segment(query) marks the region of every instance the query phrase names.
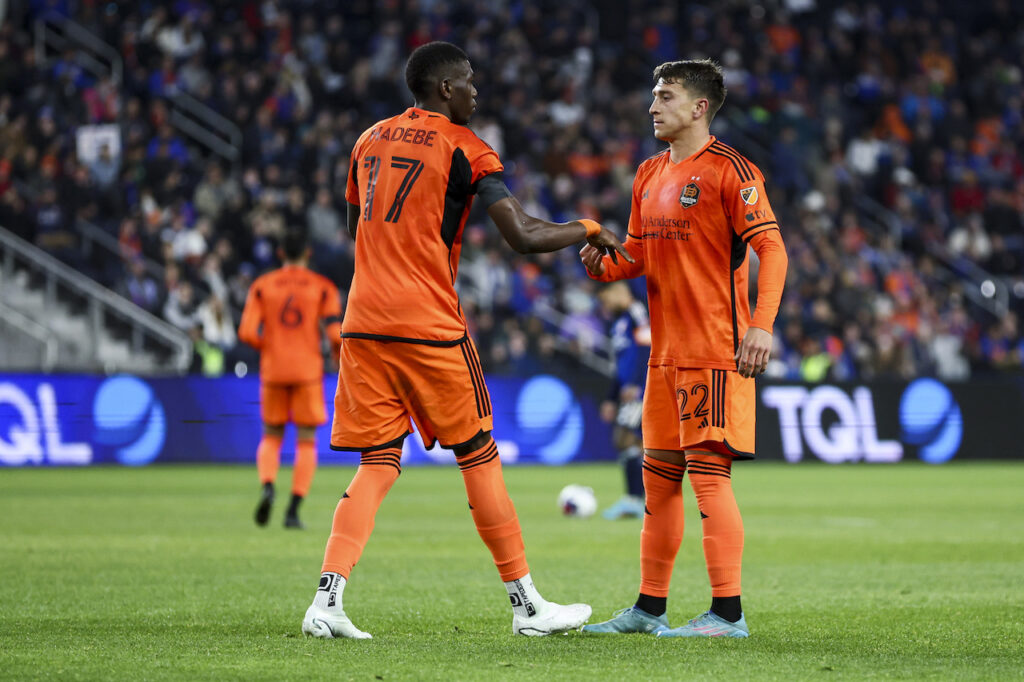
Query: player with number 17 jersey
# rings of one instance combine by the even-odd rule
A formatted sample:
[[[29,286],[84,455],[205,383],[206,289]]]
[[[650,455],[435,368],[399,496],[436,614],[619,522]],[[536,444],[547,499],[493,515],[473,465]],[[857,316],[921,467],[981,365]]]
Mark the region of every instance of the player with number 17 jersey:
[[[364,449],[392,442],[410,432],[409,416],[415,421],[426,447],[438,439],[445,448],[462,443],[493,427],[492,408],[475,346],[467,333],[467,326],[454,285],[460,256],[463,230],[480,179],[504,170],[498,155],[468,128],[434,112],[413,107],[399,115],[379,122],[363,133],[353,149],[346,199],[360,209],[356,243],[355,272],[342,328],[343,348],[332,441],[334,449]],[[386,354],[391,365],[367,360]]]
[[[468,128],[454,123],[441,114],[411,107],[400,115],[377,123],[359,138],[353,152],[346,199],[362,208],[356,243],[356,266],[343,328],[343,338],[395,339],[438,346],[459,344],[466,336],[466,324],[454,286],[460,255],[463,229],[479,179],[504,170],[498,155]]]

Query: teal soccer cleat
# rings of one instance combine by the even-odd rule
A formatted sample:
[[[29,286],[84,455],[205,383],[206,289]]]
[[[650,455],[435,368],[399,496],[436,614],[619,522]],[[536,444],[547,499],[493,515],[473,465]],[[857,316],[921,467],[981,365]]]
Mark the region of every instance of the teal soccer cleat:
[[[617,611],[609,621],[583,626],[582,631],[586,633],[611,634],[641,633],[646,634],[656,634],[669,628],[666,615],[656,617],[634,606]]]
[[[672,629],[667,629],[657,633],[657,637],[718,637],[745,638],[749,637],[749,631],[746,624],[745,619],[741,614],[740,620],[734,623],[724,619],[710,611],[708,611],[689,621],[686,625]]]
[[[610,520],[617,520],[627,518],[643,518],[644,514],[644,499],[628,495],[621,498],[614,504],[602,513],[603,518]]]

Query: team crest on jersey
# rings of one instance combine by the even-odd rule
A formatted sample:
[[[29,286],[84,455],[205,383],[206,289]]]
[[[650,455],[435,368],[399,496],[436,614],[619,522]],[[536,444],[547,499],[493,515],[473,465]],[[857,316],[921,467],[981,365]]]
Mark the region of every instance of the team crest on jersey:
[[[742,199],[746,205],[755,205],[759,198],[757,188],[752,186],[753,187],[743,188],[739,191]]]
[[[700,188],[695,182],[691,182],[683,187],[679,199],[679,203],[685,208],[691,207],[698,202],[700,194]]]

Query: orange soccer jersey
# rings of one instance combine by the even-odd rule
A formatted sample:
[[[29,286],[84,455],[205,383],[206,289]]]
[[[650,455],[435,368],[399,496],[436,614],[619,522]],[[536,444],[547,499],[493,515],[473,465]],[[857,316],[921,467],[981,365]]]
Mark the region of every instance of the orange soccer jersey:
[[[332,282],[304,267],[287,265],[257,278],[250,287],[239,329],[239,339],[261,351],[260,374],[263,384],[296,384],[318,382],[322,379],[323,363],[321,352],[320,327],[321,319],[327,324],[327,333],[333,347],[337,345],[340,331],[339,319],[341,314],[339,291]]]
[[[652,334],[651,366],[736,370],[734,354],[749,325],[771,331],[780,301],[785,272],[763,272],[759,279],[758,308],[752,320],[748,296],[748,243],[772,239],[771,248],[781,248],[776,219],[767,199],[762,172],[738,153],[712,136],[705,146],[689,158],[673,164],[668,149],[644,162],[636,172],[626,247],[637,263],[631,265],[621,258],[616,265],[606,256],[603,261],[607,272],[597,279],[607,281],[646,274]]]
[[[346,197],[348,202],[361,208],[356,237],[356,266],[342,331],[344,338],[410,341],[442,346],[453,346],[466,337],[466,325],[454,286],[461,249],[462,234],[477,182],[486,175],[504,170],[497,154],[467,127],[454,124],[446,116],[412,107],[400,115],[377,123],[359,137],[353,152]]]

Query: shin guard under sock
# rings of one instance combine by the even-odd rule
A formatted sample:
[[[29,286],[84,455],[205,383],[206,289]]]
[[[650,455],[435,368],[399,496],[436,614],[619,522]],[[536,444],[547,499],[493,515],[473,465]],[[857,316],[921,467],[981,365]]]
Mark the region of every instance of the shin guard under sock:
[[[316,439],[302,439],[297,441],[296,451],[292,481],[292,493],[302,498],[306,498],[317,467]]]
[[[327,543],[322,572],[333,572],[347,578],[360,557],[373,529],[376,511],[401,472],[400,462],[401,450],[397,448],[388,448],[364,453],[356,474],[336,508],[330,536]]]
[[[704,551],[713,597],[734,597],[741,594],[741,567],[744,536],[743,525],[731,484],[731,459],[703,454],[687,455],[687,467],[702,519]]]
[[[264,434],[258,446],[257,453],[257,465],[260,482],[264,484],[269,483],[274,483],[279,469],[280,453],[282,440],[282,436]]]
[[[478,533],[490,551],[503,581],[509,582],[523,577],[529,572],[518,518],[504,482],[497,447],[492,438],[483,447],[456,458],[463,476],[470,508]]]
[[[641,576],[640,593],[652,597],[667,598],[675,559],[683,536],[684,524],[683,503],[681,482],[685,471],[685,465],[670,464],[645,455],[643,462],[643,481],[645,489],[645,512],[641,540]]]

